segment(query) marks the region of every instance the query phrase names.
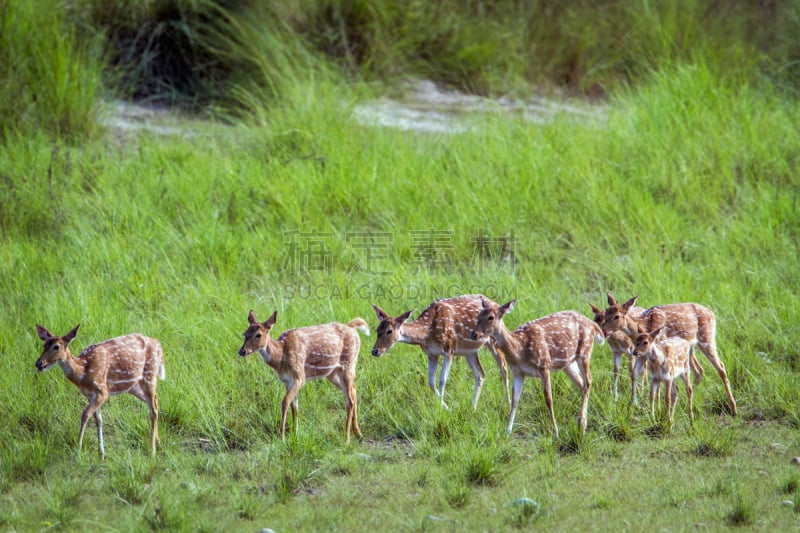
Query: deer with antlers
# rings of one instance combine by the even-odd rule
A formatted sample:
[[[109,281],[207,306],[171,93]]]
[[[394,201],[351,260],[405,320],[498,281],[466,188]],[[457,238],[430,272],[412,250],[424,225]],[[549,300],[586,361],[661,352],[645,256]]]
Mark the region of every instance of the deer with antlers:
[[[609,305],[604,314],[603,332],[607,336],[617,331],[622,331],[634,342],[639,333],[652,332],[664,326],[666,337],[680,337],[691,344],[690,367],[695,376],[695,383],[699,382],[703,374],[702,367],[696,359],[694,352],[695,347],[700,349],[717,371],[724,384],[732,414],[737,416],[737,408],[724,364],[719,356],[716,343],[716,317],[711,309],[696,303],[686,303],[668,304],[652,307],[637,317],[632,316],[630,312],[639,296],[635,296],[623,304],[618,304],[609,291],[607,295]]]
[[[244,333],[244,342],[238,354],[243,357],[258,351],[265,363],[273,369],[285,386],[286,394],[282,402],[280,434],[283,440],[285,436],[287,413],[290,407],[295,430],[298,423],[298,409],[297,394],[307,380],[326,378],[343,392],[346,405],[346,420],[345,425],[346,443],[350,441],[351,426],[359,438],[362,436],[357,417],[356,368],[361,342],[356,329],[369,336],[369,327],[364,319],[356,318],[345,324],[336,322],[286,330],[274,341],[269,333],[276,322],[277,310],[264,322],[259,322],[252,309],[248,316],[249,326]]]
[[[492,354],[500,370],[505,387],[507,400],[511,402],[508,393],[508,373],[504,357],[495,348],[493,340],[489,339],[478,341],[472,340],[470,336],[481,308],[482,295],[466,295],[433,301],[414,321],[408,321],[412,311],[410,310],[396,317],[391,317],[378,306],[372,306],[380,322],[376,330],[376,340],[371,352],[373,356],[380,357],[398,342],[420,346],[428,358],[428,385],[441,400],[443,408],[447,408],[444,395],[449,373],[454,356],[463,356],[472,370],[475,380],[472,407],[476,408],[485,378],[485,373],[478,358],[479,349],[485,345]],[[440,373],[438,389],[436,383],[436,374],[440,356],[444,356]]]
[[[45,328],[37,324],[36,329],[38,335],[44,343],[44,348],[35,365],[38,371],[43,372],[57,365],[61,367],[66,378],[76,385],[88,400],[89,404],[81,414],[78,448],[80,452],[85,431],[89,418],[93,416],[96,423],[100,458],[105,459],[101,412],[100,408],[109,396],[125,393],[130,393],[148,405],[151,422],[151,454],[155,456],[158,439],[157,421],[158,417],[157,380],[165,378],[163,351],[159,341],[137,333],[114,338],[86,347],[76,359],[68,347],[78,332],[79,324],[63,336],[55,336]]]
[[[511,412],[507,432],[511,433],[525,377],[538,377],[542,380],[545,403],[549,412],[555,435],[558,438],[558,426],[555,419],[552,400],[551,373],[562,369],[581,392],[581,406],[577,421],[582,431],[586,430],[588,401],[592,382],[590,364],[594,340],[603,345],[604,339],[602,331],[595,323],[576,311],[562,311],[525,323],[512,332],[506,326],[502,318],[514,309],[515,299],[501,306],[484,298],[476,326],[471,336],[474,341],[490,337],[494,339],[498,348],[504,355],[513,375]]]
[[[687,393],[690,419],[693,423],[693,389],[689,376],[691,372],[690,365],[692,346],[690,342],[680,337],[666,337],[666,328],[663,326],[651,332],[639,333],[636,338],[634,353],[637,358],[646,358],[651,381],[650,396],[650,406],[651,416],[655,417],[655,399],[663,384],[666,389],[666,396],[665,401],[670,429],[673,425],[674,411],[678,393],[675,381],[680,378],[684,382]]]

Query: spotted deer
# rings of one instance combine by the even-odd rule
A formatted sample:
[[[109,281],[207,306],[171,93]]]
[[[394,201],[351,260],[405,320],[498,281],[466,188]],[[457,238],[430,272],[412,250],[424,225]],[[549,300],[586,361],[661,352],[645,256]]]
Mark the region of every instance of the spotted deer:
[[[507,432],[511,433],[525,377],[538,377],[542,381],[545,403],[549,413],[555,436],[558,437],[558,428],[554,414],[552,399],[551,373],[562,369],[581,392],[581,406],[577,421],[582,431],[586,430],[588,401],[592,382],[590,364],[594,340],[603,345],[605,339],[599,326],[577,311],[562,311],[525,323],[512,332],[506,326],[502,318],[514,309],[515,299],[503,305],[484,300],[471,338],[478,340],[491,337],[495,340],[497,347],[504,355],[513,375],[511,412]]]
[[[258,322],[252,309],[248,316],[249,325],[244,334],[244,342],[238,354],[243,357],[258,351],[266,364],[274,370],[286,388],[286,394],[282,402],[280,434],[285,439],[287,413],[290,407],[295,431],[298,424],[298,409],[297,394],[307,380],[326,378],[343,392],[346,405],[346,420],[345,425],[346,443],[350,441],[351,426],[359,438],[362,436],[357,417],[356,369],[361,343],[357,330],[369,336],[369,327],[364,319],[356,318],[345,324],[335,322],[286,330],[274,341],[269,333],[276,322],[277,310],[264,322]]]
[[[636,357],[646,358],[651,381],[650,396],[650,406],[651,416],[655,417],[655,401],[662,385],[666,388],[665,405],[668,413],[669,427],[673,426],[674,411],[678,393],[675,381],[680,378],[684,382],[688,398],[688,404],[690,420],[693,421],[693,390],[690,378],[690,361],[692,346],[690,342],[680,337],[666,337],[666,328],[663,326],[651,332],[639,333],[636,338],[634,353]]]
[[[628,356],[628,368],[631,379],[632,395],[634,405],[636,405],[637,389],[638,376],[641,370],[641,365],[636,365],[636,359],[633,355],[634,345],[630,338],[621,331],[616,331],[605,339],[613,357],[613,392],[614,400],[618,401],[618,389],[619,371],[621,360],[624,353]],[[594,316],[592,320],[602,329],[605,317],[604,310],[590,303]],[[645,311],[642,307],[632,307],[629,312],[632,316],[636,317]]]
[[[651,332],[663,326],[667,337],[679,337],[688,341],[692,348],[690,356],[690,366],[695,377],[695,383],[699,382],[703,374],[702,367],[696,359],[694,352],[696,346],[707,357],[723,381],[732,414],[737,416],[737,409],[723,361],[719,356],[716,343],[716,318],[712,310],[697,303],[683,303],[669,304],[652,307],[637,317],[631,316],[630,311],[639,296],[635,296],[623,304],[618,304],[609,292],[607,295],[609,306],[605,311],[603,330],[606,337],[616,331],[622,331],[634,341],[638,333]]]
[[[492,340],[473,341],[470,336],[481,308],[481,295],[467,295],[433,301],[414,321],[408,321],[412,311],[408,311],[396,317],[391,317],[375,304],[373,308],[380,322],[376,330],[376,341],[371,352],[373,356],[380,357],[398,342],[420,346],[428,359],[428,385],[441,400],[443,408],[447,408],[444,395],[449,373],[454,356],[464,356],[474,375],[475,382],[472,405],[476,409],[485,378],[485,373],[478,358],[478,353],[481,347],[486,345],[499,367],[506,391],[506,397],[510,404],[508,389],[508,372],[504,358],[496,349]],[[436,385],[436,374],[439,358],[444,356],[440,373],[438,389]]]
[[[100,458],[105,459],[102,418],[100,408],[109,396],[130,393],[147,404],[151,422],[151,454],[155,456],[158,439],[157,421],[158,417],[157,379],[165,379],[165,372],[162,348],[158,340],[136,333],[114,338],[86,347],[76,359],[68,347],[77,334],[79,324],[63,336],[56,336],[37,323],[36,330],[38,335],[44,343],[44,350],[34,365],[40,373],[59,364],[67,379],[76,385],[88,400],[89,404],[81,414],[78,448],[80,452],[85,431],[89,418],[93,416],[96,423]]]

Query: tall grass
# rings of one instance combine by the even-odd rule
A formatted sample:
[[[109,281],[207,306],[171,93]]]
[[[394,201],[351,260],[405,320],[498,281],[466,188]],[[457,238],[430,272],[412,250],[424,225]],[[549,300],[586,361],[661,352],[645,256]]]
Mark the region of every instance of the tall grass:
[[[459,136],[423,135],[361,126],[352,119],[348,104],[364,86],[351,89],[305,43],[290,40],[317,6],[328,6],[333,21],[360,7],[368,18],[390,5],[293,3],[271,4],[276,31],[257,35],[255,22],[220,15],[218,23],[239,29],[239,41],[207,26],[203,38],[253,71],[219,79],[207,95],[233,94],[231,102],[207,97],[229,118],[247,108],[251,115],[202,129],[186,124],[187,135],[173,138],[142,133],[119,145],[108,135],[67,143],[65,129],[11,127],[0,153],[0,347],[5,363],[0,390],[0,526],[13,530],[113,528],[129,530],[310,529],[372,530],[392,528],[501,529],[537,524],[543,528],[583,529],[644,523],[665,527],[688,523],[714,526],[753,524],[782,531],[795,525],[796,514],[776,512],[789,457],[796,455],[798,410],[798,213],[799,105],[752,67],[762,61],[749,42],[723,54],[744,54],[750,62],[725,72],[710,47],[684,54],[692,37],[670,39],[635,68],[640,83],[611,91],[607,120],[588,123],[562,115],[544,126],[505,116],[488,116]],[[565,432],[563,440],[552,439],[539,383],[527,382],[511,438],[505,435],[508,406],[498,371],[489,357],[483,360],[488,375],[477,411],[471,408],[472,372],[457,358],[447,388],[447,412],[427,386],[426,360],[417,348],[401,345],[379,359],[368,356],[373,337],[364,337],[357,379],[363,440],[344,445],[344,400],[336,386],[309,382],[300,395],[300,426],[282,442],[276,433],[284,387],[261,360],[236,356],[249,308],[263,316],[278,309],[276,330],[361,316],[374,325],[371,302],[394,314],[423,309],[433,298],[480,291],[497,300],[519,299],[509,326],[570,307],[589,314],[588,302],[600,303],[607,289],[622,299],[638,293],[640,306],[695,300],[716,310],[720,346],[742,417],[727,417],[721,380],[710,373],[696,389],[694,428],[679,405],[672,432],[652,431],[645,411],[611,399],[611,360],[606,347],[594,348],[588,434],[570,431],[580,399],[572,384],[559,373],[552,378],[556,417]],[[81,323],[73,351],[110,336],[137,331],[159,338],[165,349],[167,380],[159,384],[161,445],[156,460],[149,459],[147,409],[131,396],[113,397],[103,409],[107,463],[96,460],[94,431],[88,431],[82,456],[76,453],[78,421],[86,400],[56,370],[40,375],[32,366],[42,346],[33,329],[37,322],[60,334]],[[663,26],[699,35],[680,13],[660,4],[647,13]],[[159,2],[139,2],[119,19],[135,28]],[[348,68],[387,72],[368,54],[352,52]],[[487,236],[503,253],[484,255],[475,243]],[[432,26],[446,43],[451,21],[437,19]],[[256,52],[277,45],[274,62]],[[89,18],[105,6],[86,2]],[[213,4],[184,2],[184,11]],[[27,6],[7,4],[15,17]],[[482,17],[501,16],[467,5]],[[423,14],[434,7],[409,4]]]
[[[97,130],[97,98],[100,94],[102,68],[100,41],[95,38],[79,38],[75,27],[69,23],[63,9],[54,9],[45,2],[31,2],[4,0],[0,3],[0,46],[4,59],[0,66],[0,121],[3,125],[1,135],[28,135],[32,132],[44,131],[52,135],[77,140],[90,136]]]

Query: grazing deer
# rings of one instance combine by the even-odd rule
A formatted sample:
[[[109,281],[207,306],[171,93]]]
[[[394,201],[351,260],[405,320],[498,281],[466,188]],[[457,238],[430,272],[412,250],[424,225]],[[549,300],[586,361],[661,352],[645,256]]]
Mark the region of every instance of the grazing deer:
[[[630,311],[639,296],[635,296],[623,304],[618,304],[609,291],[607,295],[609,306],[605,311],[603,330],[606,337],[616,331],[622,331],[634,341],[638,333],[651,332],[663,326],[667,337],[680,337],[691,343],[690,365],[695,377],[695,383],[699,383],[703,375],[703,368],[696,359],[694,352],[695,346],[704,354],[717,371],[725,387],[732,414],[737,416],[737,409],[724,364],[719,356],[716,343],[716,318],[712,310],[697,303],[685,303],[669,304],[652,307],[637,317],[631,316]]]
[[[363,318],[355,318],[346,325],[338,322],[286,330],[274,341],[269,334],[277,318],[277,310],[263,323],[258,322],[252,309],[248,314],[249,327],[244,333],[244,342],[238,353],[242,358],[256,351],[261,355],[265,363],[273,369],[285,386],[286,394],[282,402],[280,435],[285,438],[287,411],[291,407],[293,423],[296,431],[298,424],[298,409],[297,394],[307,380],[326,378],[343,391],[346,404],[346,421],[345,425],[346,443],[350,441],[351,426],[359,438],[362,436],[357,419],[356,367],[361,344],[357,329],[369,336],[369,327]]]
[[[151,423],[151,453],[155,456],[158,439],[157,423],[158,407],[156,388],[158,378],[165,379],[165,373],[162,348],[158,340],[138,334],[131,334],[114,338],[86,347],[77,358],[72,355],[69,345],[76,335],[79,324],[62,337],[52,335],[48,330],[37,324],[35,330],[44,343],[44,350],[36,362],[36,367],[40,373],[59,364],[68,379],[77,386],[90,402],[82,413],[78,446],[80,452],[86,427],[90,416],[94,416],[96,422],[100,457],[105,458],[101,413],[100,408],[110,395],[129,393],[148,404]]]
[[[634,352],[637,357],[647,358],[647,364],[651,378],[650,401],[651,416],[655,417],[655,400],[660,391],[662,383],[666,388],[666,406],[670,429],[673,425],[674,411],[678,392],[675,380],[679,378],[683,380],[686,388],[688,399],[690,419],[693,423],[693,390],[690,378],[690,358],[692,350],[692,346],[690,342],[680,337],[666,337],[664,325],[651,332],[639,333],[636,339]]]
[[[428,358],[428,385],[441,398],[442,406],[447,409],[444,394],[453,356],[464,356],[474,375],[475,382],[472,406],[476,408],[485,378],[485,373],[478,359],[478,352],[485,344],[492,354],[499,367],[505,387],[507,399],[510,404],[510,397],[508,391],[508,373],[504,357],[496,351],[493,340],[474,341],[469,338],[475,326],[477,317],[481,309],[481,295],[467,295],[433,301],[414,321],[407,321],[412,311],[408,311],[396,317],[391,317],[375,304],[373,308],[380,322],[376,330],[376,340],[371,353],[378,358],[398,342],[417,345],[425,352]],[[444,355],[437,389],[435,379],[440,355]]]
[[[507,362],[513,373],[511,414],[507,430],[511,434],[517,408],[525,377],[538,377],[542,380],[545,402],[553,425],[555,436],[558,437],[558,427],[554,416],[550,375],[554,371],[563,370],[581,391],[582,399],[578,420],[581,430],[585,431],[589,395],[591,386],[590,362],[594,339],[603,344],[604,338],[601,329],[595,323],[576,311],[564,311],[555,313],[524,324],[512,332],[506,326],[503,321],[504,316],[514,308],[515,299],[501,306],[484,299],[472,337],[475,341],[489,336],[495,339],[497,347],[505,356]]]
[[[614,366],[613,365],[614,400],[618,401],[618,387],[619,371],[622,355],[628,354],[629,371],[632,385],[632,396],[634,405],[636,405],[637,399],[636,389],[639,374],[642,368],[642,364],[637,365],[637,359],[633,355],[634,345],[630,338],[621,331],[615,331],[605,339],[612,353]],[[590,303],[591,308],[594,314],[593,321],[602,329],[604,323],[605,315],[604,310]],[[632,316],[636,317],[645,311],[642,307],[632,307],[629,311]]]

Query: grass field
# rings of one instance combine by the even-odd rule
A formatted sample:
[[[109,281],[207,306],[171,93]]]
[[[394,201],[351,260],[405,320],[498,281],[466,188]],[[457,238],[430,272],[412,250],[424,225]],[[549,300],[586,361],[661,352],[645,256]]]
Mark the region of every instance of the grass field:
[[[0,164],[0,350],[6,363],[0,387],[0,530],[247,531],[348,530],[672,529],[793,530],[800,524],[800,467],[790,461],[800,454],[800,280],[798,276],[800,107],[791,93],[756,72],[744,77],[702,57],[663,64],[608,90],[606,120],[582,121],[566,114],[542,125],[504,114],[485,115],[458,135],[421,134],[359,125],[351,111],[375,86],[326,75],[297,77],[267,104],[248,92],[251,116],[222,122],[175,119],[184,135],[115,132],[95,127],[102,63],[86,62],[92,48],[70,48],[70,39],[59,49],[66,65],[84,65],[68,94],[91,100],[69,121],[46,122],[37,117],[62,115],[33,98],[19,114],[9,92],[1,93],[6,124]],[[519,300],[506,322],[510,327],[558,310],[575,309],[590,316],[589,302],[603,306],[607,289],[621,301],[638,293],[640,306],[695,300],[716,310],[719,342],[741,416],[728,415],[722,383],[702,356],[706,377],[696,390],[694,426],[689,424],[683,389],[671,432],[623,395],[613,402],[608,347],[595,346],[588,432],[581,436],[575,422],[580,397],[563,374],[554,375],[554,404],[562,436],[552,438],[539,382],[527,380],[512,437],[505,434],[508,409],[498,370],[486,353],[481,356],[488,375],[477,411],[471,408],[473,377],[464,361],[456,359],[447,388],[448,412],[426,385],[426,360],[418,348],[400,345],[378,360],[368,354],[375,337],[363,337],[358,370],[359,418],[365,439],[343,443],[344,405],[340,391],[326,383],[309,382],[300,394],[300,427],[282,442],[277,432],[283,386],[257,356],[237,356],[250,308],[263,320],[277,309],[275,334],[291,327],[364,317],[374,329],[373,302],[392,314],[423,309],[433,299],[480,291],[498,301]],[[99,461],[93,421],[78,455],[78,424],[85,401],[57,368],[41,375],[33,368],[42,346],[33,327],[38,322],[59,335],[81,323],[73,352],[106,338],[135,331],[158,338],[164,347],[167,379],[159,384],[161,447],[151,460],[147,409],[132,396],[113,397],[103,409],[107,460]],[[37,68],[14,57],[12,76],[36,77]],[[22,38],[7,26],[0,39]]]

